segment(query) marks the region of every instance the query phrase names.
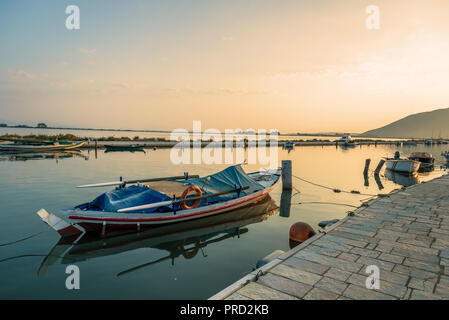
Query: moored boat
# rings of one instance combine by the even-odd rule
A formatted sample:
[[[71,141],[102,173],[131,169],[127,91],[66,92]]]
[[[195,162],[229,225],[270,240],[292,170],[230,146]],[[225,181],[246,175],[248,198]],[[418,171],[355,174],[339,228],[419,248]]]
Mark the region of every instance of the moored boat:
[[[181,222],[219,214],[256,203],[266,197],[279,183],[281,169],[250,173],[246,174],[240,165],[235,165],[215,174],[200,178],[156,181],[145,184],[134,181],[137,185],[126,186],[126,181],[115,189],[104,193],[93,200],[53,214],[41,209],[37,213],[43,220],[59,233],[64,236],[73,236],[83,234],[89,231],[105,234],[107,230],[125,229],[139,231],[143,229],[161,225]],[[102,186],[111,185],[116,183],[105,183],[90,186]],[[197,194],[193,197],[187,197],[192,190]]]
[[[434,162],[435,160],[432,155],[432,154],[425,152],[413,152],[408,158],[412,160],[418,161],[421,163],[419,169],[419,171],[429,171],[433,170],[434,166]]]
[[[421,162],[409,159],[401,159],[399,153],[400,152],[396,152],[394,158],[385,158],[386,165],[387,169],[394,171],[405,173],[412,174],[418,171],[420,167],[421,163]]]
[[[284,148],[286,149],[290,149],[294,147],[295,143],[292,141],[289,140],[284,143]]]
[[[340,144],[345,147],[355,147],[356,145],[356,144],[353,139],[350,135],[343,135],[341,138],[335,141],[338,144]]]
[[[207,245],[235,237],[239,238],[248,231],[247,225],[265,221],[270,216],[278,213],[279,208],[268,195],[263,200],[252,206],[234,210],[224,215],[215,215],[198,220],[194,220],[180,224],[172,224],[140,232],[127,232],[109,233],[104,237],[92,235],[83,238],[75,245],[63,236],[43,260],[38,272],[39,276],[43,276],[51,265],[56,264],[60,256],[60,264],[72,264],[77,262],[100,258],[143,248],[155,248],[168,251],[168,258],[157,258],[154,263],[162,262],[168,259],[183,258],[192,259],[199,250]],[[143,266],[149,266],[146,262]]]
[[[132,144],[130,145],[105,145],[106,151],[106,152],[117,151],[132,151],[130,152],[137,151],[144,151],[142,145],[136,145]]]
[[[76,149],[82,147],[85,143],[83,140],[82,142],[64,143],[55,142],[51,144],[46,144],[34,145],[18,143],[10,144],[0,144],[0,151],[19,152],[39,152],[54,151],[69,150]]]

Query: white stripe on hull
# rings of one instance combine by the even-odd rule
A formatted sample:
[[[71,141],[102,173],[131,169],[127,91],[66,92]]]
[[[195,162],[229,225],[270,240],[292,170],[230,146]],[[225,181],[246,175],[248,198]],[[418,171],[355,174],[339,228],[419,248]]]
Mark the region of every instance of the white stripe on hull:
[[[420,166],[420,162],[411,160],[386,160],[386,163],[387,169],[394,171],[409,173],[412,173],[417,172]]]

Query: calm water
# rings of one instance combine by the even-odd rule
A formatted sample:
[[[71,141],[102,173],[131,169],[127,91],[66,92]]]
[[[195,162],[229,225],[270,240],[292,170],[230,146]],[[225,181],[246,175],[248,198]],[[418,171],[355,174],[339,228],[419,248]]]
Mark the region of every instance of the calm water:
[[[329,219],[343,218],[352,207],[330,204],[317,204],[317,202],[330,202],[357,206],[366,196],[337,193],[294,179],[294,186],[301,192],[293,197],[289,217],[281,216],[276,208],[280,205],[281,187],[271,193],[271,199],[251,209],[245,209],[225,216],[160,230],[113,238],[91,239],[73,248],[61,242],[59,235],[42,222],[35,212],[41,208],[53,211],[84,202],[96,196],[101,189],[74,189],[75,185],[115,180],[120,176],[127,178],[179,175],[186,171],[200,175],[213,173],[226,167],[225,165],[188,165],[176,166],[171,164],[168,149],[142,153],[98,153],[96,159],[93,151],[84,153],[85,157],[75,154],[30,158],[23,156],[0,155],[0,197],[2,222],[0,226],[0,243],[4,244],[43,231],[47,231],[23,242],[0,247],[0,299],[26,298],[100,299],[206,299],[249,272],[259,259],[277,249],[289,250],[288,231],[293,222],[305,221],[318,230],[318,222]],[[362,174],[365,158],[372,158],[372,170],[383,156],[394,154],[398,147],[388,146],[365,146],[346,150],[333,147],[297,147],[291,152],[279,149],[279,161],[291,158],[295,175],[320,184],[345,190],[358,190],[367,194],[385,193],[401,186],[390,179],[406,185],[419,181],[428,180],[444,172],[440,167],[444,163],[440,153],[449,146],[401,148],[401,152],[406,155],[413,151],[429,151],[436,157],[436,171],[415,178],[382,175],[378,182],[371,174],[366,182]],[[67,290],[65,269],[68,264],[75,264],[81,269],[81,290]],[[245,165],[244,170],[255,171],[260,167],[256,165]]]

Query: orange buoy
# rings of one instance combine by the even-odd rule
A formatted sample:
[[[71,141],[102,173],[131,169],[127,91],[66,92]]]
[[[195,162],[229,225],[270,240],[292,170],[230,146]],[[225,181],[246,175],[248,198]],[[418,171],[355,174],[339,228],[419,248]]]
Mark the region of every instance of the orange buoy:
[[[296,222],[290,227],[289,236],[291,240],[299,242],[303,242],[305,241],[316,234],[316,233],[312,227],[308,224],[303,222]]]
[[[190,186],[186,189],[184,191],[181,196],[182,199],[186,199],[187,195],[192,191],[195,191],[198,197],[201,197],[202,193],[201,189],[197,186],[193,185],[194,186]],[[201,199],[196,199],[192,206],[188,206],[186,203],[186,201],[182,201],[180,204],[181,208],[184,209],[192,209],[198,207],[201,201]]]

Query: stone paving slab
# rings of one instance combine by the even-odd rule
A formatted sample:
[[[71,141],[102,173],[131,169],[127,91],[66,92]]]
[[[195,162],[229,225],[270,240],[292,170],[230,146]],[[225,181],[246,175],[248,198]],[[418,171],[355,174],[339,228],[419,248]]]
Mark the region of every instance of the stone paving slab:
[[[349,300],[432,299],[436,300],[441,299],[449,300],[449,174],[428,182],[392,192],[388,196],[370,200],[355,211],[353,215],[345,218],[293,249],[285,253],[269,264],[253,272],[212,297],[210,299],[227,299],[231,300],[264,299]],[[379,287],[370,288],[371,273],[367,272],[368,267],[376,266],[379,271]]]

